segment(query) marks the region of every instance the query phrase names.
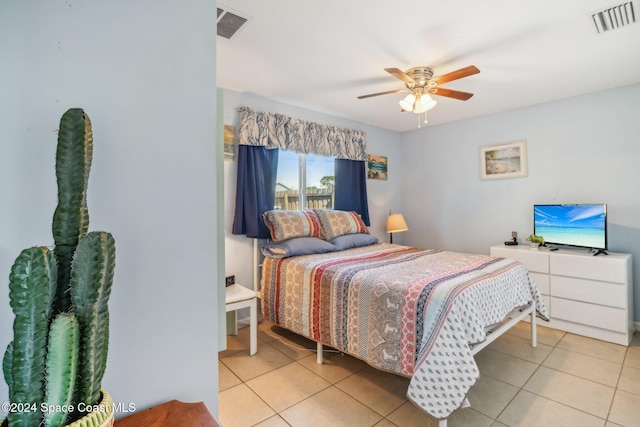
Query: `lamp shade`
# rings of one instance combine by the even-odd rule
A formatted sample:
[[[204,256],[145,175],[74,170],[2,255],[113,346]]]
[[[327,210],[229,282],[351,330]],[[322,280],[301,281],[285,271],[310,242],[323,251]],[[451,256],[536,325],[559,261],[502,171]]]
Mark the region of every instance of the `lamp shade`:
[[[427,111],[433,108],[437,103],[438,102],[434,100],[428,95],[422,95],[415,104],[415,107],[413,111],[415,113],[422,113]]]
[[[387,233],[394,233],[407,231],[408,227],[402,214],[395,213],[397,214],[390,214],[387,222],[386,229]]]
[[[408,94],[404,99],[399,102],[399,104],[403,110],[408,111],[412,111],[415,103],[416,99],[415,95],[411,94]]]

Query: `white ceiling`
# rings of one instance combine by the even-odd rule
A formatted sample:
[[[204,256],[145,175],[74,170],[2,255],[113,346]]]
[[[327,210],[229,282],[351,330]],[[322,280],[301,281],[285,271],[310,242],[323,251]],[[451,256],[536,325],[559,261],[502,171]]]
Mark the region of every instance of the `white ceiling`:
[[[317,111],[400,132],[417,129],[418,115],[399,111],[398,101],[407,94],[398,93],[360,100],[356,96],[403,88],[403,83],[384,71],[384,67],[406,69],[420,65],[433,67],[435,77],[469,65],[479,67],[480,74],[443,84],[446,88],[475,93],[467,102],[437,96],[438,105],[428,113],[429,125],[438,124],[532,105],[640,82],[640,0],[632,0],[636,22],[618,29],[598,34],[591,16],[592,12],[628,2],[624,0],[401,0],[392,1],[368,0],[223,0],[217,6],[250,19],[231,39],[217,38],[217,85],[223,88],[270,98]]]

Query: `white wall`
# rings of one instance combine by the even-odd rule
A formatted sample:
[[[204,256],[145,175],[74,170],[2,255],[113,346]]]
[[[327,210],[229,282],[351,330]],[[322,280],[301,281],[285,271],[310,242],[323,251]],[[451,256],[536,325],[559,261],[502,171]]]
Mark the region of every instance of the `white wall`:
[[[640,84],[575,98],[423,129],[403,134],[403,208],[410,230],[404,237],[407,243],[416,246],[482,253],[488,253],[490,245],[500,244],[511,237],[512,229],[524,238],[533,232],[532,205],[536,203],[608,203],[609,246],[612,251],[632,253],[634,258],[635,319],[640,321],[640,189],[640,166],[639,120]],[[480,181],[479,151],[481,146],[520,139],[527,140],[528,178]]]
[[[398,133],[381,129],[318,112],[249,94],[243,94],[225,89],[224,100],[224,123],[234,125],[237,131],[239,121],[237,108],[243,105],[257,111],[268,111],[322,124],[362,130],[366,132],[368,153],[388,157],[389,180],[367,180],[367,189],[371,224],[369,231],[382,241],[388,241],[388,236],[385,231],[386,220],[390,209],[398,212],[402,206],[400,186],[402,177],[402,153],[399,142],[400,137]],[[235,274],[238,282],[250,287],[252,283],[252,240],[242,236],[231,234],[235,204],[237,166],[236,162],[225,161],[225,223],[226,275]],[[402,243],[402,234],[396,234],[393,242]]]
[[[195,0],[188,4],[165,0],[78,2],[59,0],[21,2],[13,0],[0,5],[0,86],[0,267],[5,287],[11,265],[23,247],[52,244],[51,219],[56,203],[54,164],[57,125],[65,109],[82,106],[93,121],[95,148],[88,193],[91,230],[110,230],[116,239],[117,263],[110,307],[111,331],[109,357],[104,384],[118,403],[134,403],[139,410],[167,400],[204,401],[217,414],[217,302],[215,277],[217,273],[216,186],[216,68],[216,1]],[[0,291],[0,352],[11,339],[11,315],[7,288]],[[6,384],[0,381],[0,403],[7,400]]]

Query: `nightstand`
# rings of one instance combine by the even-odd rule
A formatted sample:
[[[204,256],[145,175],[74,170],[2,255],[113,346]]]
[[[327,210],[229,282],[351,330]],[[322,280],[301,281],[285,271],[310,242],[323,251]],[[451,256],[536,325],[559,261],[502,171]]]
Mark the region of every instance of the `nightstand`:
[[[257,351],[257,301],[256,292],[238,284],[236,284],[225,287],[226,301],[226,312],[234,311],[234,315],[237,315],[237,310],[239,309],[248,307],[250,310],[250,355],[254,355]]]

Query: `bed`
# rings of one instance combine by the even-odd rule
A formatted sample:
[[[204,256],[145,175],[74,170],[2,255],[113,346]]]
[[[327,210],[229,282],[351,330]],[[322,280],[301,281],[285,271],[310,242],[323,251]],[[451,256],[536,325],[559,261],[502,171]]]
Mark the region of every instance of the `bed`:
[[[326,210],[315,210],[284,219],[289,213],[265,213],[265,221],[275,239],[263,247],[261,289],[262,311],[265,319],[317,342],[321,361],[321,346],[326,345],[361,359],[376,368],[411,378],[406,395],[413,403],[440,421],[440,426],[446,426],[446,418],[456,409],[467,404],[466,395],[480,375],[473,355],[511,326],[527,316],[531,316],[532,343],[535,347],[536,313],[546,319],[547,314],[538,289],[524,266],[513,260],[488,256],[418,248],[377,242],[358,221],[357,214]],[[497,324],[499,330],[491,332]]]

